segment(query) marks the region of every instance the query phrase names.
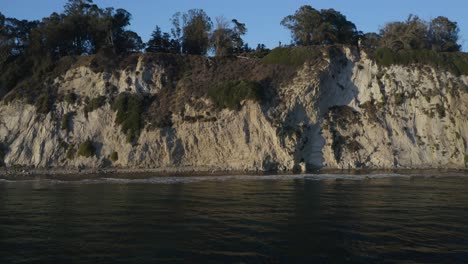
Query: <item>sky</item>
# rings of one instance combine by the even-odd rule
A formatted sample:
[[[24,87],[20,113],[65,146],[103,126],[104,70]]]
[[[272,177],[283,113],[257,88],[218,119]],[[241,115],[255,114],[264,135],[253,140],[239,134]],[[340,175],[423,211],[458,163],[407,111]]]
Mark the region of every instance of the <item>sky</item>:
[[[290,32],[280,25],[280,21],[286,16],[294,13],[301,5],[310,5],[316,9],[325,9],[332,8],[342,13],[357,26],[358,30],[365,32],[378,32],[379,28],[388,22],[405,20],[409,14],[414,14],[426,20],[442,15],[458,23],[460,30],[461,42],[464,51],[468,51],[468,0],[462,0],[322,0],[237,0],[233,1],[217,0],[93,0],[101,7],[123,8],[130,12],[133,16],[130,29],[138,33],[146,42],[157,24],[164,31],[170,32],[170,19],[174,13],[179,11],[183,12],[193,8],[202,8],[214,21],[217,16],[223,16],[228,19],[235,19],[246,24],[248,32],[244,39],[252,47],[256,47],[257,43],[262,43],[271,48],[277,47],[280,41],[284,44],[289,44],[291,40]],[[0,10],[5,16],[31,20],[38,19],[48,16],[53,12],[61,12],[67,0],[0,0]]]

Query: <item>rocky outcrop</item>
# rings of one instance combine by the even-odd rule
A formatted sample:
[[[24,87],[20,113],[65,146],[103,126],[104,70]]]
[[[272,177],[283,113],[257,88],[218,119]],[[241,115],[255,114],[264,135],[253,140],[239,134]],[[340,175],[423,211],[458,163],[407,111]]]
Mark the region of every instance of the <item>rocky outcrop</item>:
[[[326,52],[320,60],[306,63],[298,69],[293,78],[281,83],[268,104],[245,100],[239,110],[216,110],[207,97],[193,99],[196,103],[185,103],[182,111],[170,113],[170,125],[155,128],[147,119],[137,141],[129,143],[120,126],[115,122],[116,112],[112,109],[109,96],[124,92],[157,96],[169,87],[177,94],[177,84],[170,68],[157,61],[148,62],[140,58],[135,66],[109,72],[96,72],[86,65],[72,68],[52,82],[60,95],[73,92],[79,96],[75,102],[57,101],[49,114],[38,114],[34,106],[17,101],[0,104],[0,138],[5,166],[52,167],[87,167],[94,168],[109,167],[132,168],[191,168],[195,170],[283,170],[323,168],[464,168],[468,151],[468,75],[460,77],[425,66],[404,67],[398,66],[380,67],[364,53],[345,47]],[[108,97],[102,106],[90,112],[85,111],[85,98]],[[93,144],[93,154],[90,158],[80,155],[80,144],[89,139]],[[203,70],[217,65],[204,64]]]

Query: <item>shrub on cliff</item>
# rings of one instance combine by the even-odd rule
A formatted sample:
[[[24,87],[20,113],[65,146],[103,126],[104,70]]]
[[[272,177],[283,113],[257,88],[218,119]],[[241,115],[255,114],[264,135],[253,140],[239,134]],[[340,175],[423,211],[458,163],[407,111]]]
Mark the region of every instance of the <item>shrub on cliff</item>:
[[[408,66],[415,64],[428,65],[434,68],[450,72],[458,76],[461,75],[468,75],[468,54],[460,52],[437,52],[430,50],[408,50],[394,51],[388,48],[380,48],[375,51],[374,56],[376,62],[383,66],[399,65]]]
[[[77,96],[74,92],[71,92],[67,93],[64,97],[64,101],[68,103],[69,104],[74,104],[76,102]]]
[[[84,109],[86,113],[91,112],[92,112],[97,109],[101,107],[105,104],[106,97],[104,96],[100,96],[90,99],[88,103],[87,104]]]
[[[112,105],[112,109],[117,112],[115,122],[120,125],[122,131],[127,137],[127,142],[131,143],[132,142],[139,137],[140,132],[143,127],[142,116],[144,108],[143,106],[144,98],[141,96],[134,94],[125,93],[121,93]]]
[[[92,143],[88,138],[87,140],[80,144],[77,155],[78,154],[79,156],[90,157],[91,157],[95,155],[95,149]]]
[[[209,96],[215,105],[219,108],[228,108],[232,110],[238,110],[240,107],[240,103],[244,100],[251,100],[260,101],[261,95],[261,87],[258,82],[248,81],[243,80],[241,81],[228,81],[219,83],[211,88],[208,93]]]
[[[76,153],[75,146],[75,144],[71,144],[70,146],[69,144],[66,154],[66,158],[70,160],[74,158]]]
[[[436,110],[440,119],[444,118],[446,116],[445,109],[444,105],[440,104],[436,104]]]
[[[40,94],[37,98],[35,105],[38,113],[45,114],[46,114],[51,110],[52,106],[52,99],[47,91],[44,93]]]
[[[66,130],[68,132],[70,129],[69,125],[72,118],[75,113],[76,112],[70,112],[63,115],[61,123],[61,128],[62,130]]]
[[[118,153],[114,151],[114,153],[113,151],[109,157],[112,162],[116,162],[117,161],[119,157],[118,158]]]
[[[0,142],[0,167],[1,167],[5,165],[4,162],[5,154],[6,152],[6,148],[3,143]]]

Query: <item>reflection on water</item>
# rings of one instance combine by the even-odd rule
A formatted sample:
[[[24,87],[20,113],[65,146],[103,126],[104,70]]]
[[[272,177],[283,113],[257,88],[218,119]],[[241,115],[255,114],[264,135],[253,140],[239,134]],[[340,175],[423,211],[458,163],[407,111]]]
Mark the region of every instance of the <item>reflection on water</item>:
[[[468,177],[366,177],[342,176],[338,178],[310,176],[254,176],[157,178],[133,180],[106,179],[71,182],[38,180],[19,182],[0,181],[0,263],[149,263],[162,262],[201,263],[289,263],[332,262],[381,263],[466,263],[468,256]]]

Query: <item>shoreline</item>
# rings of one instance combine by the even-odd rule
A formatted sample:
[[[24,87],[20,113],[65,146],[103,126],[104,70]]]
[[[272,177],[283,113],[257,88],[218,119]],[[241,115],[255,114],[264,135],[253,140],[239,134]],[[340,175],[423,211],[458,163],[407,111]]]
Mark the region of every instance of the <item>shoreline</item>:
[[[202,176],[222,176],[245,175],[253,175],[257,176],[268,175],[296,175],[315,174],[319,175],[328,174],[346,174],[359,176],[360,175],[364,176],[372,174],[396,174],[409,175],[439,172],[440,173],[463,173],[468,175],[468,168],[412,168],[380,169],[376,168],[368,169],[347,169],[325,168],[303,172],[287,171],[231,170],[225,170],[196,167],[168,167],[164,168],[88,168],[84,169],[70,168],[0,168],[0,178],[5,179],[25,180],[32,179],[51,179],[74,180],[104,178],[111,178],[134,179],[141,179],[153,177],[179,177]]]

